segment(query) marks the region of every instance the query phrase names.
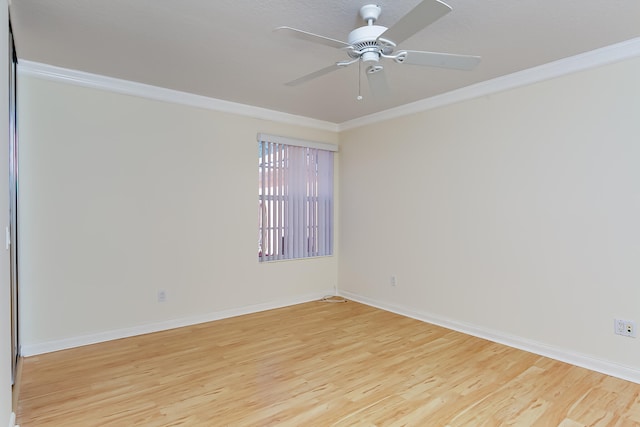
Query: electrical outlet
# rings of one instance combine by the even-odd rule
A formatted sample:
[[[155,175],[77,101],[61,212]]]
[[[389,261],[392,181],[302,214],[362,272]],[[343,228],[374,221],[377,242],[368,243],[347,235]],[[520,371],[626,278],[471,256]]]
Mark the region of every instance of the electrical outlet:
[[[621,319],[614,319],[614,333],[620,335],[630,337],[636,337],[636,325],[634,321],[627,320]]]
[[[165,290],[158,290],[157,295],[157,301],[160,302],[166,302],[167,298],[167,294]]]
[[[390,277],[390,284],[393,288],[394,287],[397,285],[397,276],[393,275],[391,276]]]

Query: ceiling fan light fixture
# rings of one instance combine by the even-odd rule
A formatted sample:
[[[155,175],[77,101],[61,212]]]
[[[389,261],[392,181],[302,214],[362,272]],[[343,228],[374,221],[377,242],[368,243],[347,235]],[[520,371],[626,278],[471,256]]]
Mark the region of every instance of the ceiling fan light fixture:
[[[364,52],[361,56],[362,61],[365,63],[375,62],[375,63],[379,62],[380,56],[380,54],[376,51],[367,51],[369,52]]]

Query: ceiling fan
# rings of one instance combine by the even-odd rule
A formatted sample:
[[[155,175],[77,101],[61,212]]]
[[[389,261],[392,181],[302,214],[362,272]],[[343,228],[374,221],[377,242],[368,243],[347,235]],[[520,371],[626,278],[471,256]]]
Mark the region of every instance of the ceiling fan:
[[[384,96],[388,94],[388,87],[381,59],[392,60],[399,64],[406,64],[464,70],[471,70],[481,61],[479,56],[408,50],[396,50],[397,45],[451,11],[451,7],[439,0],[424,0],[389,28],[375,24],[382,11],[380,5],[368,4],[360,8],[360,15],[367,25],[355,29],[349,33],[347,42],[342,41],[285,26],[279,27],[274,30],[289,36],[332,47],[345,50],[349,58],[284,84],[290,86],[296,86],[355,63],[364,64],[371,91],[375,96]],[[363,97],[358,95],[359,101]]]

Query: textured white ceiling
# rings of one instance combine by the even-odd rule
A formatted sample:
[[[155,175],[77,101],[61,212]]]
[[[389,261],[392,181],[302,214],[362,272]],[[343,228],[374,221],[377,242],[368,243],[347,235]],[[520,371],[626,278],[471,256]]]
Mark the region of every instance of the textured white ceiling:
[[[384,63],[392,95],[382,100],[369,96],[366,78],[362,81],[363,100],[358,102],[358,66],[352,65],[297,87],[284,86],[287,82],[347,58],[343,51],[301,40],[283,37],[271,31],[278,26],[289,26],[345,41],[349,32],[362,23],[357,12],[366,0],[13,0],[10,9],[19,58],[82,71],[129,80],[338,123],[436,95],[466,86],[640,36],[640,0],[445,0],[453,11],[399,45],[404,49],[479,55],[484,59],[474,71],[459,71]],[[421,1],[377,0],[383,11],[378,24],[389,27]]]

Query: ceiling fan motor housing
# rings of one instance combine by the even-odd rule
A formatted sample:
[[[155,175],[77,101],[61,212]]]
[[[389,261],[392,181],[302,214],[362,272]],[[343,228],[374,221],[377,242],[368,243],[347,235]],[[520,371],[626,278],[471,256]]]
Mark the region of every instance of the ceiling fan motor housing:
[[[349,34],[348,43],[355,49],[349,54],[354,58],[361,57],[364,62],[377,62],[384,46],[380,45],[377,40],[378,37],[387,30],[387,27],[374,25],[367,25],[354,30]]]

